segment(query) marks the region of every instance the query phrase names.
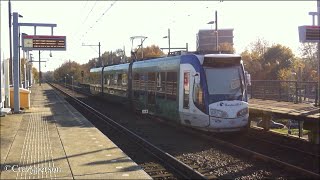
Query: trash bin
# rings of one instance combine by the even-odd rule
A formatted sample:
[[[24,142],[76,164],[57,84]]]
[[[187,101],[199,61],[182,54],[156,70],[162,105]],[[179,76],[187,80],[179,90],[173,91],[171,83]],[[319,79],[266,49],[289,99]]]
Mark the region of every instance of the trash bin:
[[[30,107],[30,95],[31,91],[27,89],[21,88],[19,88],[20,98],[20,108],[24,108],[29,109]],[[10,107],[13,108],[14,108],[14,89],[12,86],[10,89]]]

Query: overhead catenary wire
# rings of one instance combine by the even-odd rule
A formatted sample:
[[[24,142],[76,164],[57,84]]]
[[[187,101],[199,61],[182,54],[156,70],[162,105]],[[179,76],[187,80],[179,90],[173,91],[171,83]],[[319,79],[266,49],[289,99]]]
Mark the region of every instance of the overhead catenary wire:
[[[101,19],[114,5],[117,1],[115,1],[112,3],[111,4],[102,14],[95,22],[92,26],[88,27],[90,28],[85,32],[86,33],[82,35],[81,39],[83,39],[83,37],[91,30],[89,29],[93,29],[93,28]]]
[[[97,3],[97,1],[96,1],[91,9],[87,15],[85,19],[82,23],[83,24],[84,24],[93,10]]]

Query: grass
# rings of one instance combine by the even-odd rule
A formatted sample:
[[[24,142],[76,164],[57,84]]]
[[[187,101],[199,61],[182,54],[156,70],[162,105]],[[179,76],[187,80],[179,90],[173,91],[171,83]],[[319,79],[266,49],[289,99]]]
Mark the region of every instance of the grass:
[[[284,129],[269,129],[275,132],[277,132],[283,134],[288,134],[288,129],[286,128],[282,128]],[[294,135],[299,136],[299,129],[291,129],[291,135]],[[303,130],[303,135],[307,135],[309,131],[310,130]]]

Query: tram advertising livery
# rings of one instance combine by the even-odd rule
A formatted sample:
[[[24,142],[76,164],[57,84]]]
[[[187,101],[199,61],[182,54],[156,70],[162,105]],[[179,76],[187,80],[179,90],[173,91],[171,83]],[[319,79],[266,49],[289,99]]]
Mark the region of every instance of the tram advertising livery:
[[[147,112],[152,115],[161,117],[167,120],[176,122],[182,125],[191,127],[207,131],[218,132],[246,130],[249,125],[248,121],[249,115],[248,107],[247,86],[249,82],[240,56],[232,54],[207,54],[203,55],[193,54],[185,54],[183,55],[171,56],[103,67],[90,69],[90,92],[95,95],[102,96],[108,101],[119,102],[126,104],[130,104],[135,110]]]

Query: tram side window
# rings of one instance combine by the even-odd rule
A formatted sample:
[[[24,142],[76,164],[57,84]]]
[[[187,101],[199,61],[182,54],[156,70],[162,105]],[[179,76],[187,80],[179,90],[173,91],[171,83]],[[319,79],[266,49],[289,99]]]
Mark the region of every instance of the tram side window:
[[[154,87],[156,86],[155,81],[155,73],[153,72],[149,73],[148,74],[148,84],[147,82],[148,87],[148,91],[155,91],[156,88]]]
[[[145,73],[141,73],[143,74],[140,74],[139,80],[140,82],[139,86],[141,87],[139,89],[143,95],[145,93],[143,92],[147,89],[145,89],[146,87],[147,75]]]
[[[205,112],[204,96],[203,89],[202,91],[202,86],[199,84],[194,82],[193,91],[193,100],[196,107],[203,112]]]
[[[113,74],[113,86],[116,87],[117,87],[117,82],[118,84],[117,80],[118,82],[117,78],[118,80],[118,75],[117,74]]]
[[[148,75],[148,84],[147,82],[148,86],[148,104],[155,104],[155,95],[156,87],[156,83],[155,79],[156,81],[155,73],[153,72],[149,72]]]
[[[188,109],[189,109],[189,99],[190,85],[189,80],[190,82],[190,72],[184,72],[184,79],[183,94],[183,108]]]
[[[165,72],[158,72],[156,76],[156,79],[157,83],[156,81],[157,95],[156,93],[157,98],[165,99],[165,83],[166,85],[165,76]]]
[[[160,88],[161,88],[161,73],[159,72],[156,73],[156,79],[157,77],[156,81],[156,85],[157,89]]]
[[[117,86],[119,89],[122,85],[122,74],[117,74]]]
[[[99,79],[99,74],[97,73],[91,73],[90,76],[92,81],[91,82],[92,84],[99,85],[100,84]]]
[[[134,98],[139,98],[139,77],[140,77],[139,73],[134,73],[133,76],[133,94]]]
[[[167,99],[174,100],[174,101],[176,100],[177,90],[177,73],[175,72],[167,72],[166,89]]]
[[[110,80],[110,83],[108,84],[112,87],[113,87],[113,83],[114,85],[113,80],[113,74],[110,74],[110,78],[109,76]]]
[[[139,89],[139,73],[134,73],[133,78],[133,90],[135,90],[135,91]]]
[[[128,81],[128,77],[126,73],[122,74],[122,86],[125,87],[127,86]]]
[[[106,82],[107,86],[111,86],[110,85],[111,78],[110,80],[111,75],[109,75],[111,74],[107,75],[107,84]]]
[[[108,82],[109,78],[109,75],[108,74],[104,74],[104,87],[106,88],[108,86],[109,80]]]

